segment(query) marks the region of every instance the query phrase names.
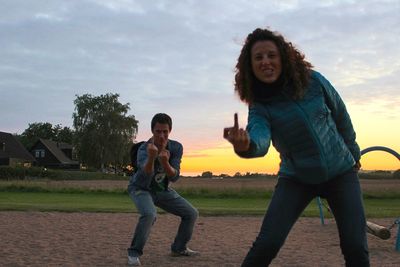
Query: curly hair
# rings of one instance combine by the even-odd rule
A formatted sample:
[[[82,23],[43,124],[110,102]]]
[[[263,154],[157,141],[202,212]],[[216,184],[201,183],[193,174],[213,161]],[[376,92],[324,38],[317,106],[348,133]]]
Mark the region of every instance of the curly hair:
[[[235,71],[235,90],[242,101],[248,104],[254,102],[254,95],[251,89],[256,78],[253,72],[251,64],[251,50],[254,44],[258,41],[271,41],[275,43],[279,50],[282,62],[282,67],[283,89],[285,89],[293,99],[300,99],[303,97],[308,84],[312,67],[312,64],[305,60],[304,54],[297,50],[291,42],[286,41],[282,35],[277,32],[273,32],[267,29],[263,29],[257,28],[247,36],[236,64]]]

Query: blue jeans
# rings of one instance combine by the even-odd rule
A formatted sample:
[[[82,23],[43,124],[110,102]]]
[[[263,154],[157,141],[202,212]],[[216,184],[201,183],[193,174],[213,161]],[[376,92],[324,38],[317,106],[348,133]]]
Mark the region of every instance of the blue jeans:
[[[256,239],[243,262],[241,267],[264,267],[269,265],[283,245],[292,227],[303,211],[307,206],[315,197],[319,196],[326,198],[334,216],[338,227],[341,250],[347,266],[369,266],[369,256],[366,232],[366,223],[360,186],[357,171],[351,170],[328,181],[322,184],[312,185],[300,183],[291,178],[284,177],[280,177],[277,184],[259,233]]]
[[[181,217],[181,221],[174,241],[171,246],[171,251],[179,252],[186,249],[186,245],[191,238],[195,222],[198,216],[198,211],[187,201],[175,191],[171,189],[164,191],[155,193],[134,188],[129,188],[128,192],[140,215],[132,240],[131,245],[128,249],[128,255],[137,257],[142,255],[145,244],[149,236],[151,228],[155,221],[157,213],[156,206],[174,215]]]

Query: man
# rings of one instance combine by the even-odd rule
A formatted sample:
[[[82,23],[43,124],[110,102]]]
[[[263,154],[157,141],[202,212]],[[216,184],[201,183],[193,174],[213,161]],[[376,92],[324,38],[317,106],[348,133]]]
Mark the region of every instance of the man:
[[[169,140],[169,135],[172,129],[172,120],[167,114],[161,113],[157,113],[153,118],[151,122],[151,128],[153,136],[146,142],[141,145],[137,153],[137,170],[131,177],[128,188],[128,192],[140,215],[130,247],[128,249],[128,264],[132,266],[138,266],[141,264],[139,258],[143,253],[143,249],[150,233],[151,228],[156,219],[156,206],[170,213],[181,217],[181,221],[174,241],[171,246],[171,256],[191,256],[199,253],[186,247],[191,238],[195,222],[198,216],[198,211],[187,201],[175,191],[169,187],[169,183],[177,181],[180,174],[180,165],[183,152],[183,146],[178,142],[173,140]]]

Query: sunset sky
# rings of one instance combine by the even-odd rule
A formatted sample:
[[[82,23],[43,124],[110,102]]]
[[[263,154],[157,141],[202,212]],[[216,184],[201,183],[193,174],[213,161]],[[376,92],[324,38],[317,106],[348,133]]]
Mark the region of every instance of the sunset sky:
[[[240,159],[233,152],[231,147],[222,137],[223,128],[233,125],[233,114],[238,111],[240,126],[245,127],[247,119],[247,108],[233,92],[234,67],[245,37],[258,26],[278,31],[305,53],[307,59],[333,84],[344,100],[353,122],[361,149],[373,146],[387,146],[400,154],[400,0],[325,1],[303,0],[274,1],[258,0],[212,0],[142,1],[118,0],[44,1],[2,0],[0,12],[0,131],[21,134],[32,122],[46,122],[71,127],[76,95],[91,94],[95,96],[108,93],[119,93],[121,103],[130,103],[130,115],[134,115],[139,122],[138,141],[150,137],[150,120],[155,113],[164,112],[173,117],[173,130],[170,137],[184,144],[182,174],[195,175],[207,171],[230,174],[242,172],[276,173],[279,163],[278,155],[272,147],[268,156],[258,159]],[[393,156],[384,152],[371,152],[361,157],[364,170],[395,170],[400,168],[400,162]]]

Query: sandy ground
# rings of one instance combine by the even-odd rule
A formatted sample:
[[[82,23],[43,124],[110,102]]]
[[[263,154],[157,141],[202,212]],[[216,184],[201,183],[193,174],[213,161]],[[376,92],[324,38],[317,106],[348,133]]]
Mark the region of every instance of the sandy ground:
[[[130,243],[131,237],[138,215],[133,213],[66,213],[44,212],[0,212],[0,266],[127,266],[127,256],[126,249]],[[233,216],[215,217],[199,217],[192,240],[189,245],[193,249],[201,251],[201,255],[193,257],[173,258],[169,256],[169,248],[179,222],[177,217],[163,213],[158,218],[152,230],[151,235],[141,259],[143,266],[160,266],[164,267],[175,266],[201,266],[205,267],[236,266],[240,265],[259,229],[262,217],[237,217]],[[319,218],[300,218],[291,232],[284,246],[271,266],[343,266],[344,262],[340,251],[338,237],[335,222],[327,219],[325,225],[321,225]],[[397,230],[397,225],[392,230],[392,237],[388,240],[381,240],[369,234],[368,239],[370,250],[371,266],[400,266],[400,252],[395,251],[395,245]],[[386,218],[384,219],[369,220],[385,226],[390,226],[396,218]]]

